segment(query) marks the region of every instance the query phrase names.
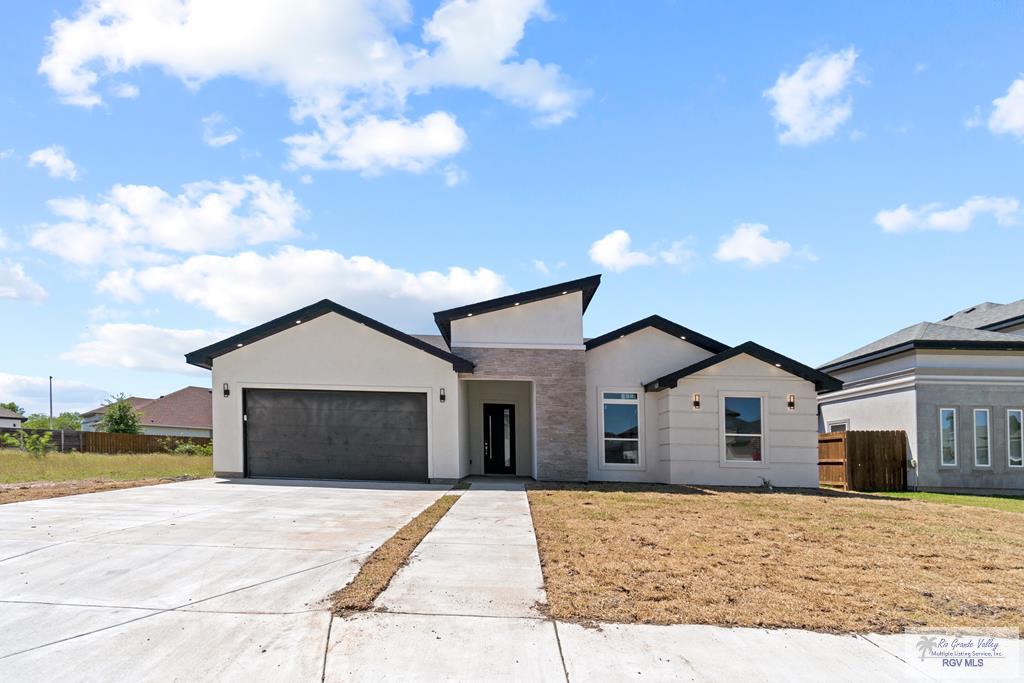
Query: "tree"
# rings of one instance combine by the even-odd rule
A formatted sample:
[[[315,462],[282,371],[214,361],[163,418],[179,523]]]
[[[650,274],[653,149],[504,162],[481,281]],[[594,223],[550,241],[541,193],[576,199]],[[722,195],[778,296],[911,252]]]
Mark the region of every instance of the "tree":
[[[12,402],[0,403],[0,408],[5,408],[14,412],[23,417],[25,413],[24,409],[17,405],[15,402],[11,401]]]
[[[100,430],[111,433],[140,434],[142,414],[130,404],[126,395],[122,393],[113,396],[104,403],[106,410],[99,424]]]
[[[82,422],[80,414],[76,412],[64,412],[53,418],[51,428],[49,416],[39,413],[30,414],[22,427],[26,429],[50,429],[72,431],[77,431],[81,429]]]

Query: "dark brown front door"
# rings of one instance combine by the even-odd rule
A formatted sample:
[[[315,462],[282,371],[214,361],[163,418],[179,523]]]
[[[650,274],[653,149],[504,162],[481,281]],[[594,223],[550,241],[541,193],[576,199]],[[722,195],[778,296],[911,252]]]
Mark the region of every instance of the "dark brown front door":
[[[515,474],[515,406],[508,404],[483,404],[484,474]]]

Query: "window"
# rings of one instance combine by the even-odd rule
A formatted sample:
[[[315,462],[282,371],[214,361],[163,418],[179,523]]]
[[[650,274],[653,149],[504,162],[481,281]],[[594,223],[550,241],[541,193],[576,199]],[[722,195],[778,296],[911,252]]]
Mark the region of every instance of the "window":
[[[957,451],[956,412],[956,408],[941,408],[939,413],[940,429],[940,441],[941,457],[940,464],[944,466],[955,466],[957,462]]]
[[[828,432],[832,433],[839,432],[844,432],[849,430],[849,421],[841,421],[839,422],[835,422],[829,423],[828,428]]]
[[[603,462],[608,465],[638,466],[640,462],[639,419],[639,400],[637,392],[602,392]]]
[[[742,396],[725,396],[723,402],[725,452],[724,457],[727,462],[759,462],[763,461],[762,402],[761,397]]]
[[[976,467],[988,467],[991,465],[989,445],[989,438],[990,434],[989,425],[989,409],[974,409],[974,463]]]
[[[1011,467],[1024,467],[1024,442],[1022,442],[1022,425],[1024,425],[1024,410],[1018,409],[1012,409],[1007,411],[1007,432],[1008,454],[1008,465]]]

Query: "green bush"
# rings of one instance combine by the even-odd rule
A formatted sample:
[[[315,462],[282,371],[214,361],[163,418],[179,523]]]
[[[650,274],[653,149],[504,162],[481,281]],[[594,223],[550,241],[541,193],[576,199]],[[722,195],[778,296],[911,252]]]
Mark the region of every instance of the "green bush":
[[[52,436],[50,432],[36,433],[29,433],[19,429],[16,436],[8,433],[0,434],[0,445],[6,447],[22,449],[35,456],[41,456],[52,450]]]
[[[171,452],[175,454],[185,455],[212,456],[212,444],[202,444],[190,442],[181,442],[176,444]]]
[[[100,430],[110,433],[141,434],[141,413],[130,404],[126,395],[122,393],[111,397],[105,404],[106,410],[100,422]]]

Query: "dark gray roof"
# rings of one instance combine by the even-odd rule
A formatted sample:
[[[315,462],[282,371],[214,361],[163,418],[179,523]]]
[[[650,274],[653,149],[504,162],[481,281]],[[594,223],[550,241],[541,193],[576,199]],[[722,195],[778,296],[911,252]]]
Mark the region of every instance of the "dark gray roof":
[[[964,348],[980,348],[1024,350],[1024,340],[1018,335],[974,329],[941,323],[922,322],[903,329],[859,348],[822,365],[819,369],[832,372],[840,365],[855,365],[849,361],[858,360],[864,363],[888,355],[918,348],[939,348],[943,349]]]
[[[989,302],[981,303],[958,312],[941,320],[942,324],[977,329],[996,329],[1007,323],[1011,325],[1017,322],[1024,322],[1024,299],[1007,304],[1000,304]]]
[[[18,419],[24,421],[26,418],[11,410],[6,408],[0,407],[0,418],[9,419]]]

